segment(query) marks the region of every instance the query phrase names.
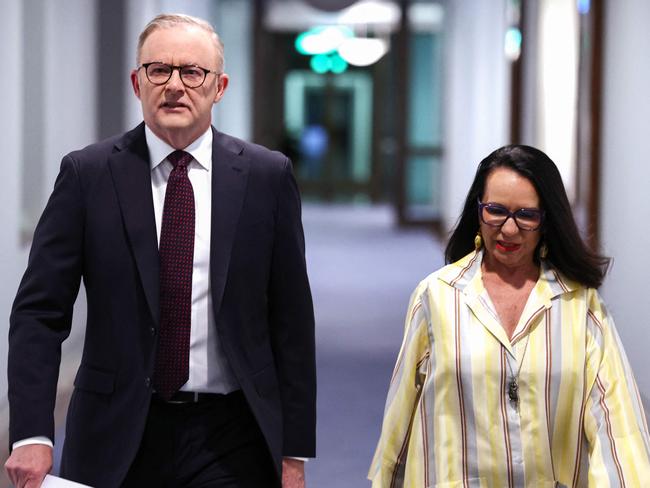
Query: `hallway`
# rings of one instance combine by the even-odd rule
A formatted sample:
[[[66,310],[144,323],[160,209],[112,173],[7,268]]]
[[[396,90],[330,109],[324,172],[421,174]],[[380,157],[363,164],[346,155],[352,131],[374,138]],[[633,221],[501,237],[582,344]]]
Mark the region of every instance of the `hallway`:
[[[440,245],[431,234],[423,230],[396,230],[389,207],[318,206],[305,204],[303,214],[306,238],[308,267],[314,299],[317,333],[318,390],[318,437],[317,458],[307,464],[307,484],[313,488],[356,488],[369,485],[365,478],[379,434],[386,390],[402,337],[404,317],[410,294],[417,282],[442,265],[443,259]]]

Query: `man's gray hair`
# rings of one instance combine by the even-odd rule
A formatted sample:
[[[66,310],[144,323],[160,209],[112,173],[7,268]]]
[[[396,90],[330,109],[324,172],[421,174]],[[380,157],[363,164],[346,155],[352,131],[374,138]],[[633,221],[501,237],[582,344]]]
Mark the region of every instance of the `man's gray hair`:
[[[209,33],[214,41],[217,53],[217,72],[223,72],[224,62],[224,49],[222,41],[210,23],[200,18],[184,14],[159,14],[146,25],[139,37],[136,54],[136,64],[139,65],[142,46],[151,33],[157,30],[167,28],[186,25],[198,27]]]

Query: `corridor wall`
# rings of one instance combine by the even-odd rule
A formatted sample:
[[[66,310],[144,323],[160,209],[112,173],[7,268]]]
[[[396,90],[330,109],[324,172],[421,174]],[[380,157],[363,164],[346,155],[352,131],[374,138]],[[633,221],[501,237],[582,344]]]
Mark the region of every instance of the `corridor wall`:
[[[96,48],[94,30],[96,2],[84,0],[59,0],[55,3],[44,0],[3,0],[0,4],[0,13],[4,26],[0,33],[0,50],[4,65],[0,83],[3,95],[3,115],[0,119],[0,134],[3,157],[0,163],[3,188],[0,192],[0,211],[3,233],[0,243],[0,308],[3,325],[0,329],[4,338],[0,342],[0,363],[4,371],[6,366],[8,321],[11,305],[26,264],[31,236],[37,220],[53,187],[62,157],[71,150],[85,146],[96,139]],[[62,366],[63,388],[71,388],[71,371],[79,361],[83,331],[83,313],[75,316],[72,334],[64,345]],[[6,373],[0,379],[0,454],[6,453],[8,418]]]
[[[0,89],[2,93],[11,95],[4,97],[3,115],[0,119],[0,144],[3,154],[0,164],[2,175],[3,189],[0,193],[0,217],[3,227],[3,235],[0,241],[0,281],[0,308],[3,325],[0,329],[5,337],[0,342],[0,364],[6,365],[7,349],[6,332],[8,328],[8,314],[17,285],[19,270],[25,261],[25,253],[20,242],[20,207],[21,131],[22,120],[21,113],[21,101],[22,97],[21,76],[22,44],[20,34],[20,27],[22,19],[21,0],[8,0],[0,4],[0,15],[4,21],[4,28],[0,30],[0,55],[6,68],[0,79]],[[0,430],[6,431],[8,416],[7,401],[0,401]],[[0,378],[0,398],[6,398],[7,381],[5,373]]]
[[[504,54],[503,42],[506,29],[505,0],[488,0],[477,2],[470,0],[458,0],[446,4],[446,47],[445,60],[443,138],[444,143],[443,190],[441,209],[444,229],[452,228],[460,214],[463,202],[474,176],[478,163],[493,150],[508,142],[509,113],[508,98],[510,84],[509,64]]]
[[[624,1],[606,0],[605,5],[605,35],[602,140],[601,206],[600,219],[602,240],[605,252],[614,258],[613,266],[603,288],[603,294],[615,319],[647,408],[650,397],[650,315],[648,311],[650,272],[650,168],[648,142],[650,131],[650,94],[648,82],[650,78],[650,60],[647,49],[650,44],[650,3],[645,0],[628,0]]]

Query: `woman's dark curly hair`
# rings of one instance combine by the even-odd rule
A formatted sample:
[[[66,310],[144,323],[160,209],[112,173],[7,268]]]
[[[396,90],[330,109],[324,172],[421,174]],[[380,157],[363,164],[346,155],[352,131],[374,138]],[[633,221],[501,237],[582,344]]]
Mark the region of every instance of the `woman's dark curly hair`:
[[[579,233],[559,171],[551,159],[542,151],[526,145],[509,145],[496,150],[481,161],[467,196],[462,213],[451,235],[445,251],[445,259],[447,263],[455,262],[474,249],[473,241],[479,227],[478,208],[478,201],[482,199],[487,177],[493,169],[503,167],[511,169],[527,179],[534,185],[540,199],[541,207],[545,212],[545,218],[542,230],[542,237],[535,254],[537,260],[539,247],[543,241],[548,249],[546,260],[555,268],[567,277],[589,287],[597,288],[601,285],[611,260],[594,252],[585,244]]]

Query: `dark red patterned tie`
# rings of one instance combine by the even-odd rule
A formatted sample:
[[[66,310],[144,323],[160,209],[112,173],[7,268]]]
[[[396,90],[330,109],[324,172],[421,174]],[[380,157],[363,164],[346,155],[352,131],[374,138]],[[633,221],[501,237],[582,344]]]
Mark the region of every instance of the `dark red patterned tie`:
[[[195,207],[193,189],[188,176],[188,165],[192,160],[192,156],[184,151],[176,150],[167,157],[174,167],[169,176],[165,196],[159,246],[160,266],[160,334],[154,374],[154,387],[158,395],[164,399],[169,399],[189,379],[189,354],[191,319],[192,279],[195,227]]]

